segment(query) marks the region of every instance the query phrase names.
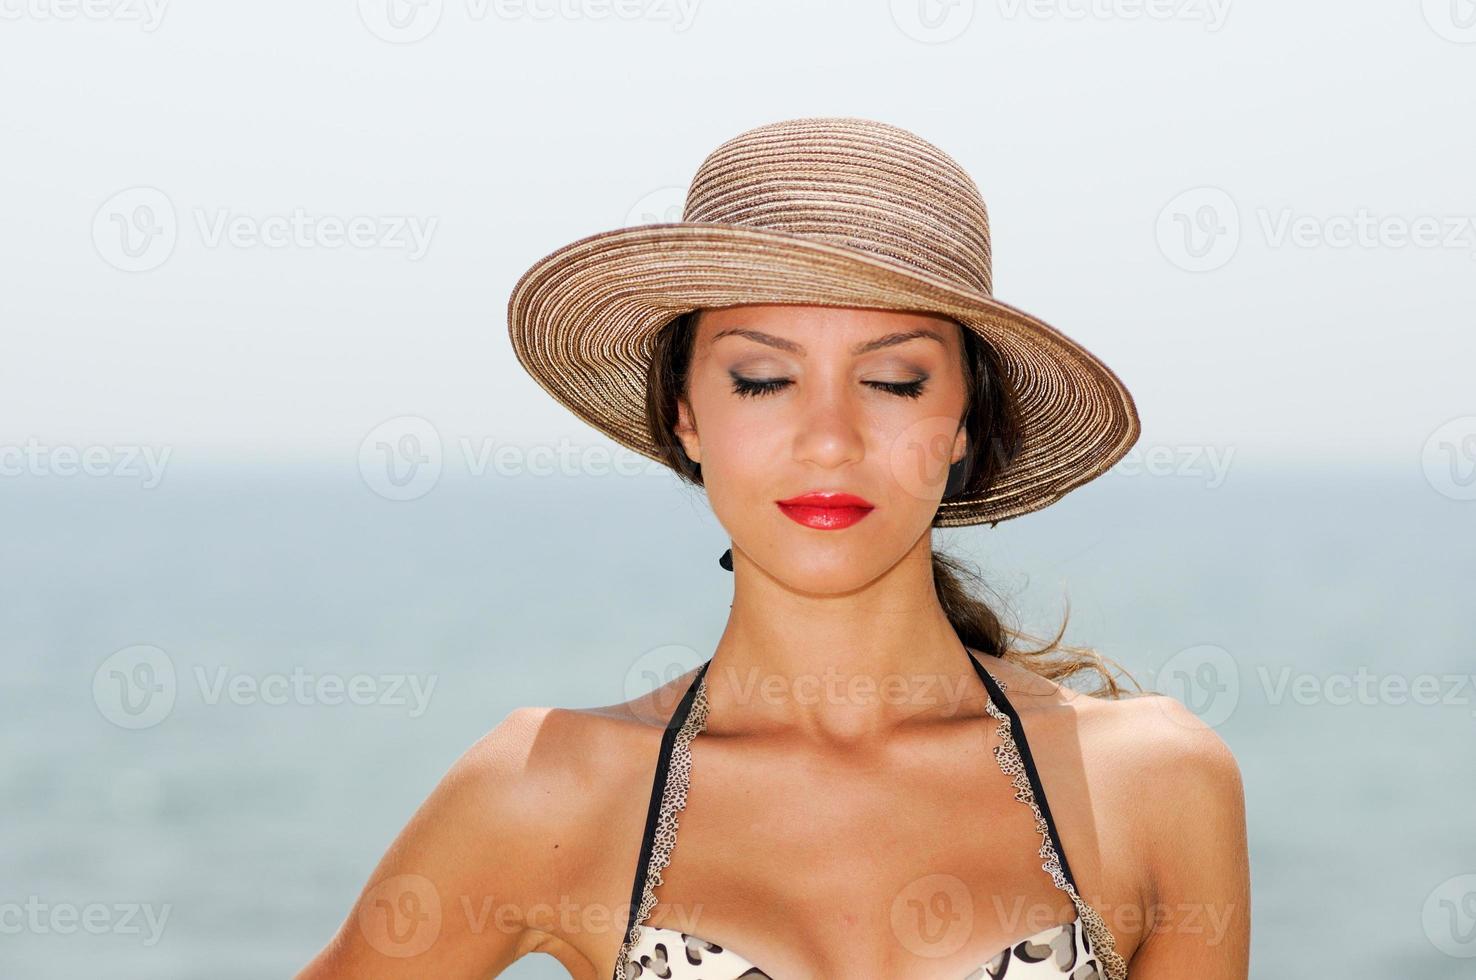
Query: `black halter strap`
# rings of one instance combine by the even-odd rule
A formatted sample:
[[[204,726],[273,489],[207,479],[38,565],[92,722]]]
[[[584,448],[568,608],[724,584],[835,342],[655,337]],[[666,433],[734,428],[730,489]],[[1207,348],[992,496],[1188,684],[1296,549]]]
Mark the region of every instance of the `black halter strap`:
[[[1024,727],[1017,713],[999,685],[972,653],[965,649],[965,653],[988,691],[990,697],[1010,721],[1010,732],[1020,754],[1035,801],[1045,821],[1050,838],[1058,856],[1065,879],[1075,888],[1075,881],[1071,871],[1029,746]]]
[[[677,733],[689,716],[699,685],[711,662],[711,658],[699,667],[692,681],[669,721],[663,734],[654,773],[653,784],[627,919],[626,935],[633,923],[643,896],[660,813],[660,807],[668,777],[669,762]],[[620,976],[614,980],[624,980]]]

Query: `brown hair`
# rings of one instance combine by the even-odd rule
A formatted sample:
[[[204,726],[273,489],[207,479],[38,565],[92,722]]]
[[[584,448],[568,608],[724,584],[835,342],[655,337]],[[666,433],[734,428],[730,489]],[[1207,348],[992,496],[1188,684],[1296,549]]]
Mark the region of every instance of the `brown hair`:
[[[935,550],[932,555],[933,577],[939,601],[949,621],[965,646],[1007,661],[1057,682],[1079,674],[1094,674],[1100,683],[1086,694],[1117,698],[1124,693],[1108,665],[1132,679],[1121,666],[1088,648],[1061,644],[1070,610],[1052,639],[1034,650],[1015,646],[1019,639],[1038,639],[1004,625],[996,612],[975,593],[986,588],[978,574],[957,559]],[[1021,449],[1021,430],[1016,405],[993,347],[973,330],[960,326],[964,351],[964,379],[969,398],[963,421],[970,445],[964,458],[951,468],[944,499],[962,492],[984,493],[1013,461]],[[680,314],[655,334],[647,382],[647,426],[665,464],[691,485],[703,486],[700,464],[690,460],[676,434],[679,398],[685,394],[699,309]]]

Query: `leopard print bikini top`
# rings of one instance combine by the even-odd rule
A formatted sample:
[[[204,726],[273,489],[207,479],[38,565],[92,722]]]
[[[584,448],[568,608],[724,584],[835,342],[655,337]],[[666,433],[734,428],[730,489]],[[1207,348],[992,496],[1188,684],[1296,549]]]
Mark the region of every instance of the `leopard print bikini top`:
[[[675,845],[678,812],[685,807],[691,765],[690,742],[706,726],[706,677],[710,659],[701,666],[669,722],[662,739],[632,895],[633,919],[615,961],[614,980],[770,980],[769,975],[734,950],[678,930],[643,925],[656,903],[655,892]],[[1004,683],[994,678],[970,652],[964,650],[988,692],[985,710],[998,724],[999,745],[993,750],[1000,768],[1012,781],[1016,799],[1031,807],[1041,839],[1042,868],[1073,903],[1077,913],[1075,920],[1014,940],[962,980],[1126,980],[1126,966],[1101,915],[1079,896],[1057,833],[1019,717],[1004,694]]]

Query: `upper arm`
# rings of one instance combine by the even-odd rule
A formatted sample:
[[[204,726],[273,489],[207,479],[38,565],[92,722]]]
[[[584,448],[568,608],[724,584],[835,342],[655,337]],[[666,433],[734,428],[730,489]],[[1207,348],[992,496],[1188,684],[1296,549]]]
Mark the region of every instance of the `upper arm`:
[[[1175,699],[1162,697],[1152,699],[1160,710],[1149,754],[1155,823],[1160,824],[1151,853],[1153,900],[1146,911],[1145,935],[1131,963],[1134,980],[1172,980],[1188,976],[1210,980],[1242,980],[1248,975],[1250,918],[1249,869],[1243,784],[1237,762],[1220,736]]]
[[[531,949],[539,934],[528,929],[522,913],[536,903],[541,890],[538,851],[531,828],[533,814],[548,812],[548,801],[529,760],[549,710],[520,707],[456,761],[386,851],[335,937],[298,976],[298,980],[413,977],[479,978],[493,976]]]

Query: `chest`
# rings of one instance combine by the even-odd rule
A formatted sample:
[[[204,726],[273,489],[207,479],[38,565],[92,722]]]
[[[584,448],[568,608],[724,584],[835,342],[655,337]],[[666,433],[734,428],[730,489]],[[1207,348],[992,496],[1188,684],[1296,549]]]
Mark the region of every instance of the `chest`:
[[[887,975],[964,977],[1014,941],[1073,921],[1077,910],[1042,867],[1041,838],[1034,810],[1017,799],[1010,778],[1001,771],[987,740],[964,738],[928,744],[898,743],[884,758],[813,756],[779,747],[694,742],[678,841],[671,849],[648,924],[671,931],[668,941],[689,937],[698,956],[704,942],[738,952],[776,977],[864,975],[883,966]]]

